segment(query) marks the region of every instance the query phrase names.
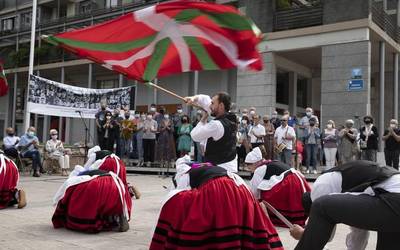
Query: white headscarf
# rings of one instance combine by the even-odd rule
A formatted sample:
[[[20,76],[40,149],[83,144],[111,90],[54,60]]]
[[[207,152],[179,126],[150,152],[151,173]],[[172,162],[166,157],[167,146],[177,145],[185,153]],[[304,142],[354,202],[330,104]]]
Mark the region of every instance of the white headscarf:
[[[99,146],[96,146],[92,147],[92,148],[88,150],[88,156],[90,156],[90,155],[99,151],[101,151],[101,148]]]
[[[257,147],[252,150],[252,151],[248,153],[245,159],[245,163],[255,163],[263,159],[261,151],[259,147]]]

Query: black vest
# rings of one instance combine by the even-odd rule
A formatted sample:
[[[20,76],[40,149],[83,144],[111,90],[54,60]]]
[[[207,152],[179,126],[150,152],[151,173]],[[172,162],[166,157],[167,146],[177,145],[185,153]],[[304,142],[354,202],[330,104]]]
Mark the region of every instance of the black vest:
[[[190,185],[193,188],[197,188],[204,183],[209,180],[215,178],[225,176],[227,176],[227,170],[223,168],[215,166],[203,166],[205,167],[194,168],[189,171]]]
[[[278,176],[284,172],[290,169],[290,166],[279,161],[273,161],[267,164],[266,172],[264,176],[265,181],[266,180],[269,180],[271,177],[275,175]]]
[[[370,186],[378,184],[384,181],[392,176],[396,174],[400,174],[398,171],[391,167],[386,166],[380,167],[377,163],[369,161],[363,161],[352,161],[331,169],[325,172],[341,172],[342,176],[342,192],[361,192]]]
[[[103,158],[112,154],[112,152],[107,150],[103,150],[95,152],[96,156],[96,160],[103,159]]]
[[[234,160],[236,156],[236,132],[237,128],[236,121],[236,115],[228,113],[216,119],[221,122],[224,128],[224,135],[220,139],[216,141],[211,137],[207,140],[205,155],[205,161],[216,165]]]

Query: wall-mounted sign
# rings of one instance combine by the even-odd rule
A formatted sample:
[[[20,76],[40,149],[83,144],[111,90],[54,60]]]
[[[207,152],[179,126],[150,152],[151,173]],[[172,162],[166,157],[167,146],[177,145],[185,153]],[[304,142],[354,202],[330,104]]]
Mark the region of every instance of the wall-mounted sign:
[[[351,79],[362,79],[362,69],[360,68],[353,68],[351,72]]]
[[[364,80],[360,79],[352,79],[354,80],[350,80],[348,84],[348,91],[358,91],[363,90]]]

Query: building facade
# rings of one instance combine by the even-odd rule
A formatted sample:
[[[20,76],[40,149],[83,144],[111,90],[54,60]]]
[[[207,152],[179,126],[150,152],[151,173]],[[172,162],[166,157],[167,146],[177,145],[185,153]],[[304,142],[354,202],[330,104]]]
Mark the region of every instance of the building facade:
[[[298,116],[302,116],[306,107],[310,106],[321,119],[323,127],[328,119],[332,119],[341,125],[348,118],[357,120],[367,114],[372,114],[378,126],[382,131],[390,119],[398,117],[398,53],[400,49],[398,0],[323,0],[319,1],[293,0],[219,0],[220,3],[233,4],[253,19],[265,34],[266,39],[260,46],[264,62],[264,71],[254,72],[235,70],[194,72],[158,79],[159,84],[183,96],[199,93],[210,94],[220,91],[229,91],[239,109],[255,106],[259,114],[269,114],[276,109],[281,112],[285,109]],[[6,0],[0,2],[0,56],[6,63],[6,73],[10,87],[9,95],[0,98],[0,129],[10,126],[17,127],[19,134],[23,133],[22,128],[27,80],[31,14],[31,0]],[[179,100],[153,90],[92,63],[69,54],[38,39],[35,54],[35,74],[53,80],[82,87],[103,88],[136,85],[136,109],[144,112],[151,103],[166,106],[169,112],[174,112]],[[38,0],[37,35],[53,34],[102,22],[161,1],[123,0]],[[40,138],[46,140],[49,128],[58,128],[67,144],[83,140],[84,128],[82,122],[77,119],[31,114],[31,124],[37,127]],[[94,121],[89,121],[92,137],[95,130]]]

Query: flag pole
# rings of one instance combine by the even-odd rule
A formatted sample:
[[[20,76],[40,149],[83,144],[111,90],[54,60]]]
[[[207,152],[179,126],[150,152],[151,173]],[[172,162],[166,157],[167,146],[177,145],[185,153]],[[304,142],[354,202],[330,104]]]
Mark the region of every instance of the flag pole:
[[[187,100],[183,97],[173,92],[162,87],[157,84],[155,84],[151,82],[146,82],[145,85],[152,87],[156,89],[164,92],[179,99],[188,105],[189,105],[186,101]],[[189,104],[194,107],[195,107],[204,111],[204,109],[198,105],[194,103],[193,104]]]
[[[35,38],[37,10],[37,0],[33,0],[32,3],[32,9],[31,30],[30,51],[29,61],[28,76],[28,84],[26,90],[26,97],[25,104],[26,102],[25,108],[24,127],[24,131],[25,133],[28,129],[30,125],[30,113],[28,108],[29,102],[28,103],[29,91],[30,75],[33,75],[34,54],[35,42]]]

